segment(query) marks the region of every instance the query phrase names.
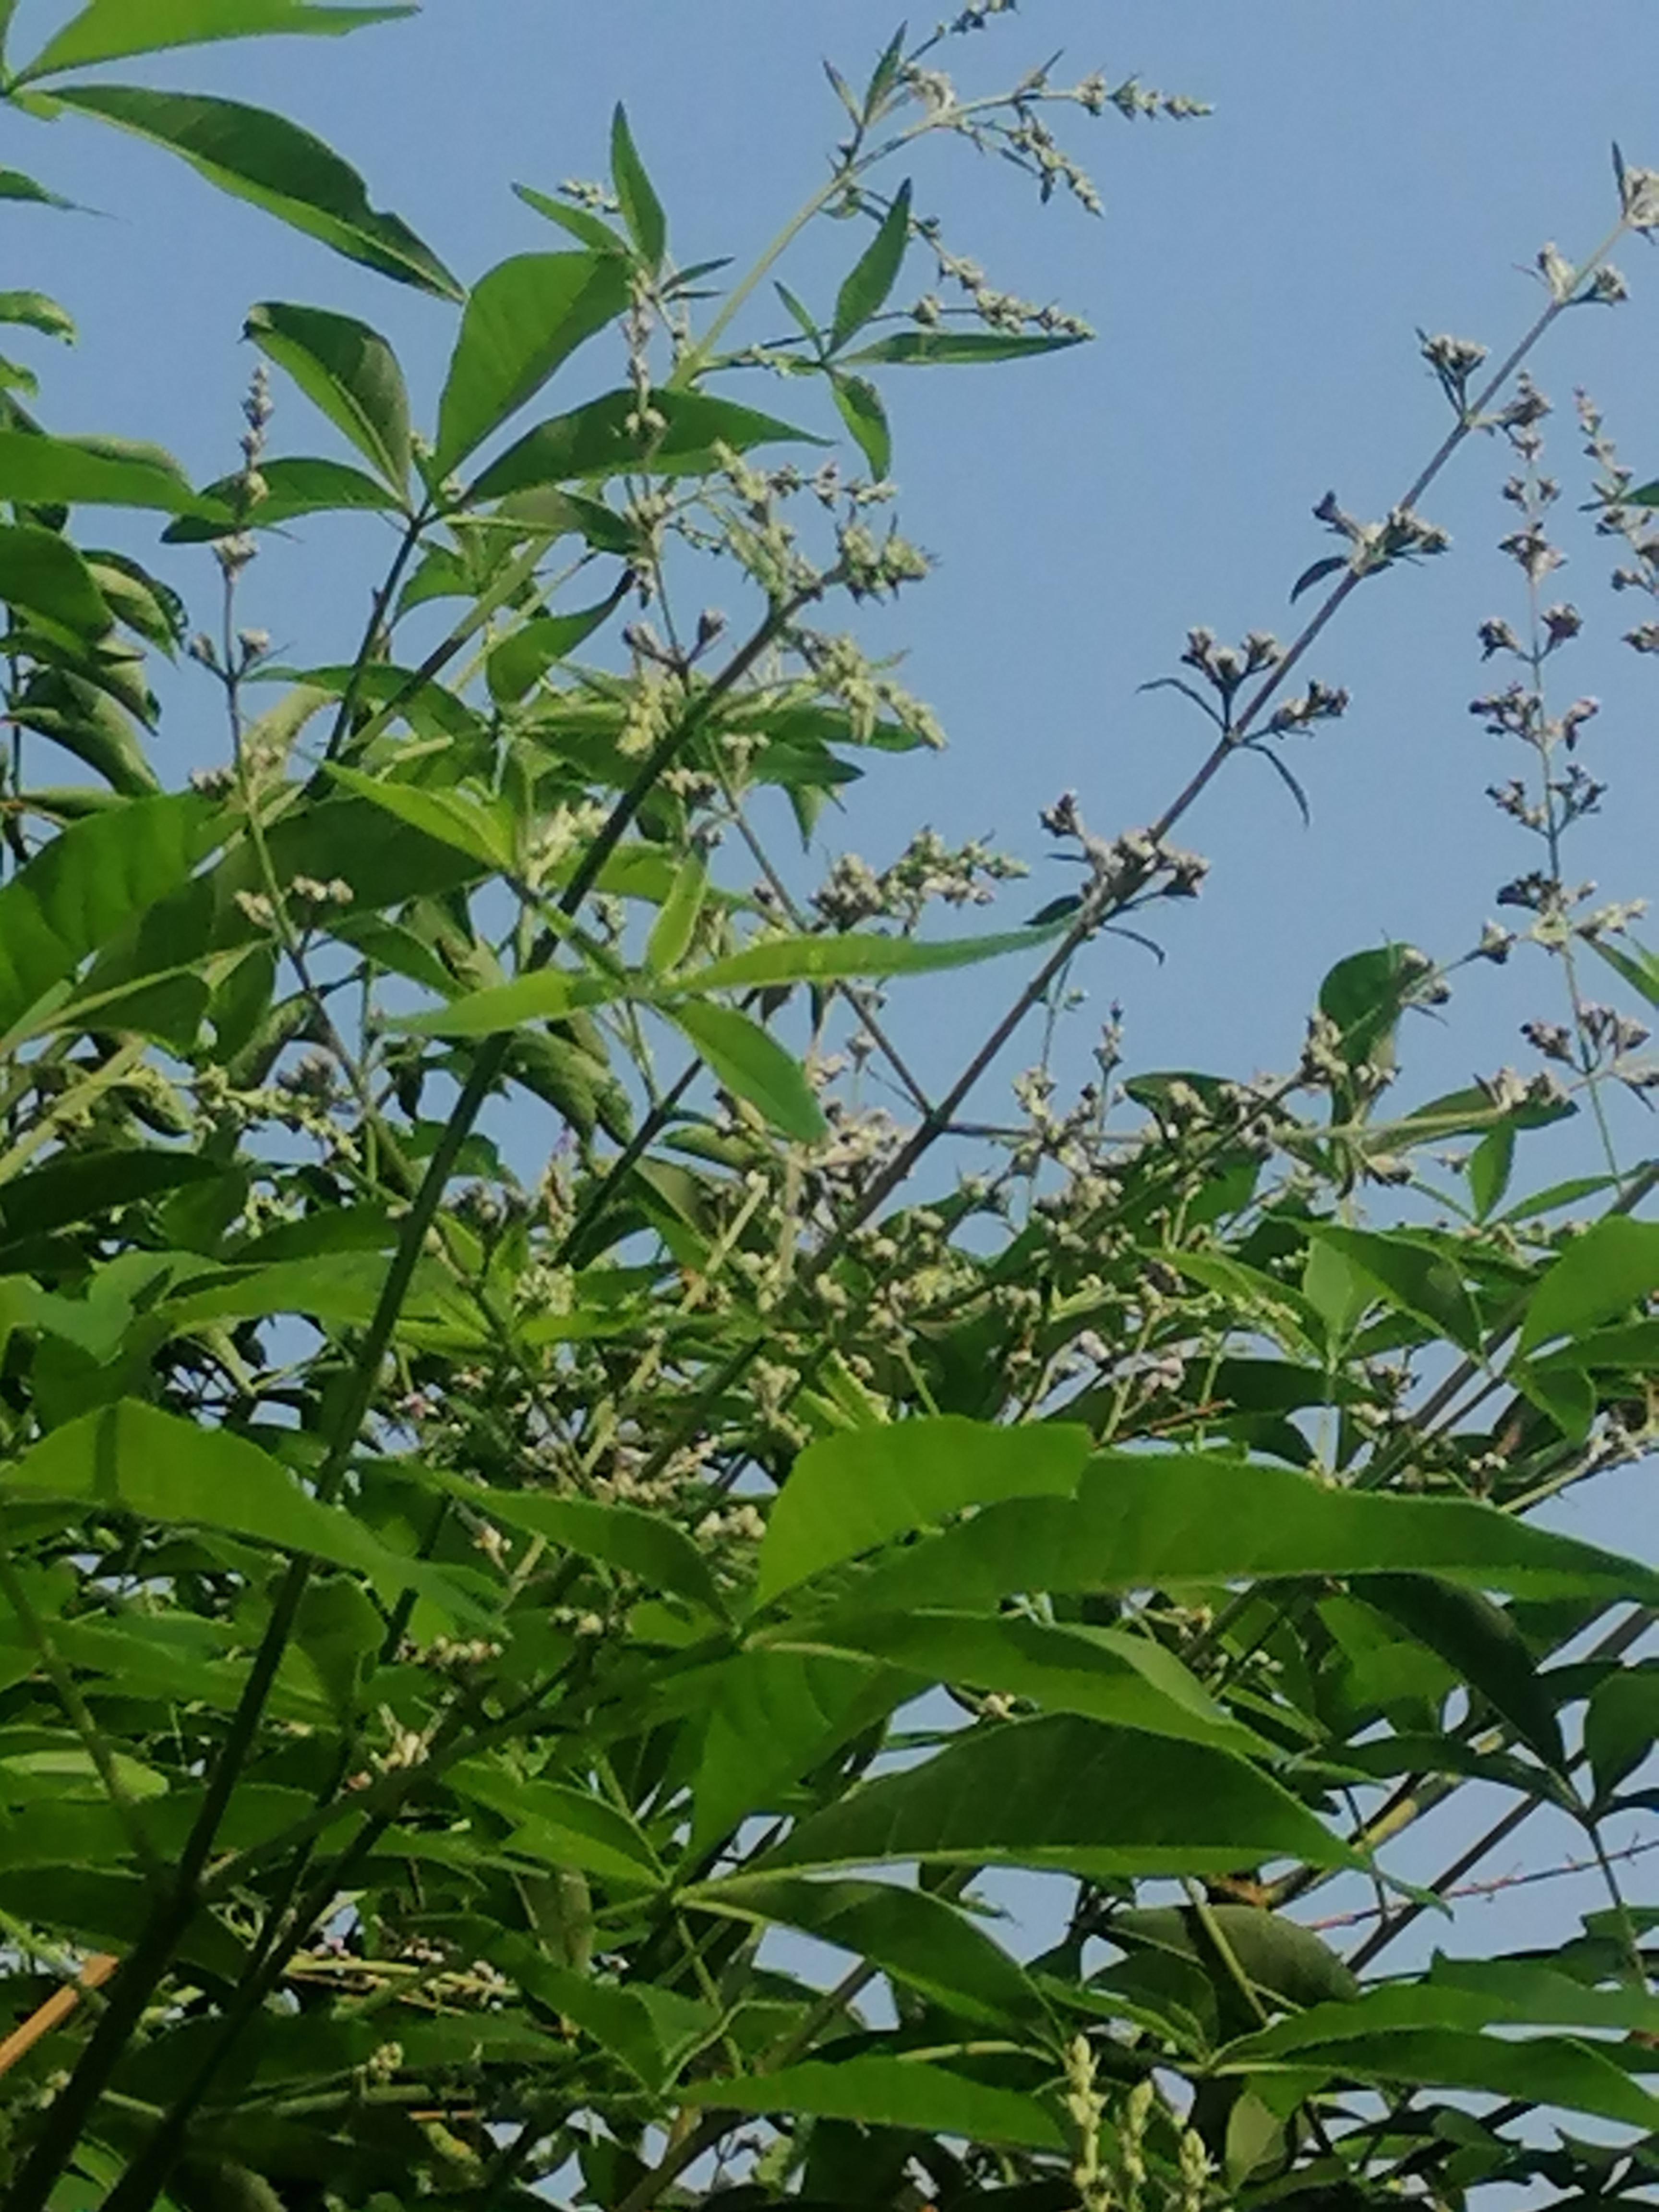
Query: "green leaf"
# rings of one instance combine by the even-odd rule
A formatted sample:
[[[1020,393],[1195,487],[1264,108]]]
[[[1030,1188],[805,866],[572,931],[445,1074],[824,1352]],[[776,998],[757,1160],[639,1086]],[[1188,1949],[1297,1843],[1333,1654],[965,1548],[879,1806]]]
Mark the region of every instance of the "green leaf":
[[[606,1802],[563,1784],[544,1780],[522,1780],[491,1762],[478,1758],[453,1766],[447,1779],[462,1795],[491,1808],[517,1824],[508,1847],[522,1854],[576,1865],[602,1879],[621,1879],[655,1887],[662,1880],[661,1868],[645,1835],[628,1815]]]
[[[1468,1164],[1467,1174],[1476,1218],[1487,1221],[1508,1190],[1516,1143],[1516,1131],[1511,1123],[1491,1130],[1478,1144]]]
[[[77,327],[66,309],[47,295],[33,290],[0,291],[0,323],[30,328],[36,331],[74,343]]]
[[[1554,2035],[1513,2040],[1489,2033],[1430,2027],[1369,2035],[1340,2036],[1328,2026],[1317,2045],[1297,2051],[1297,2064],[1316,2066],[1323,2078],[1483,2092],[1534,2106],[1562,2107],[1650,2130],[1659,2122],[1659,2102],[1593,2045]],[[1274,2030],[1230,2047],[1224,2070],[1248,2074]],[[1302,2019],[1310,2022],[1328,2009],[1320,2007]]]
[[[886,303],[900,273],[908,244],[912,185],[908,179],[899,188],[870,243],[840,288],[830,334],[831,350],[839,351],[855,333],[871,321]]]
[[[586,208],[559,200],[524,184],[515,184],[512,190],[522,202],[593,251],[626,255],[629,241]]]
[[[535,486],[608,477],[638,470],[658,475],[705,472],[716,465],[715,447],[723,444],[741,453],[768,443],[789,442],[820,445],[826,441],[769,415],[701,392],[663,390],[653,392],[651,404],[664,427],[647,433],[635,426],[639,404],[632,391],[617,391],[534,428],[498,458],[471,486],[470,497],[477,501],[494,501]]]
[[[538,392],[568,356],[621,313],[628,301],[628,274],[613,257],[588,253],[542,253],[517,256],[498,265],[479,281],[468,301],[440,405],[434,470],[446,476]]]
[[[676,979],[676,988],[698,992],[805,981],[817,982],[860,977],[887,977],[947,969],[1036,949],[1052,942],[1060,932],[1053,927],[934,942],[860,932],[834,935],[805,934],[771,938]]]
[[[1052,353],[1086,342],[1079,334],[970,332],[934,329],[898,332],[875,341],[844,359],[849,364],[884,363],[892,365],[989,364]]]
[[[628,232],[643,262],[653,274],[659,271],[666,246],[666,220],[662,206],[649,180],[633,140],[623,105],[618,104],[614,112],[611,138],[611,172],[617,198]]]
[[[701,1724],[702,1748],[693,1788],[692,1854],[698,1856],[714,1848],[754,1812],[783,1810],[801,1777],[821,1766],[843,1745],[890,1712],[912,1687],[908,1676],[867,1660],[831,1650],[763,1647],[749,1650],[680,1677],[671,1692],[672,1706]]]
[[[314,514],[356,511],[384,512],[401,508],[401,501],[386,485],[351,465],[328,458],[286,457],[262,463],[259,472],[265,488],[263,495],[244,517],[236,514],[228,504],[237,497],[240,479],[233,477],[220,480],[203,491],[203,500],[221,506],[217,518],[183,517],[171,524],[162,535],[168,544],[198,544],[223,538],[244,529],[276,528],[297,517]]]
[[[800,1064],[766,1030],[737,1010],[695,1000],[676,1001],[667,1012],[726,1089],[755,1107],[778,1132],[801,1143],[815,1143],[827,1133],[827,1122]]]
[[[1368,1577],[1358,1588],[1366,1602],[1389,1616],[1456,1670],[1509,1723],[1546,1765],[1559,1774],[1565,1767],[1565,1754],[1553,1696],[1545,1679],[1539,1674],[1524,1638],[1508,1614],[1478,1591],[1453,1587],[1430,1576],[1383,1576]]]
[[[560,1498],[527,1491],[479,1488],[470,1485],[459,1492],[489,1516],[548,1539],[558,1546],[621,1569],[655,1589],[683,1596],[718,1618],[724,1615],[725,1607],[702,1553],[690,1538],[672,1521],[635,1507],[573,1498]]]
[[[1638,1662],[1621,1667],[1607,1675],[1591,1693],[1583,1723],[1583,1746],[1589,1760],[1598,1798],[1606,1799],[1651,1755],[1659,1735],[1659,1666],[1651,1662]]]
[[[647,939],[645,956],[647,967],[657,975],[667,975],[678,967],[688,951],[703,908],[708,888],[708,868],[701,854],[693,853],[680,866]]]
[[[401,282],[452,300],[464,296],[459,283],[400,219],[370,207],[362,178],[323,142],[280,115],[216,97],[100,84],[60,89],[52,97],[65,106],[97,117],[179,154],[209,181],[325,244],[346,258]]]
[[[809,2061],[754,2076],[722,2076],[685,2085],[675,2093],[683,2102],[696,2107],[761,2114],[807,2115],[965,2137],[975,2142],[1000,2143],[1053,2151],[1063,2150],[1066,2140],[1056,2118],[1036,2100],[947,2070],[925,2060],[866,2056],[838,2062]]]
[[[112,616],[84,557],[58,533],[33,525],[0,526],[0,599],[85,637],[100,636],[112,626]]]
[[[1392,943],[1349,956],[1330,969],[1320,984],[1319,1009],[1335,1024],[1340,1038],[1338,1050],[1350,1068],[1371,1061],[1393,1065],[1392,1040],[1407,1003],[1433,965],[1423,954],[1407,945]]]
[[[131,922],[187,882],[220,835],[214,806],[204,797],[186,793],[139,799],[75,823],[55,838],[0,890],[0,1037],[16,1027],[50,989],[70,980],[85,959],[115,939]]]
[[[1179,1660],[1148,1638],[1114,1629],[1048,1623],[1011,1613],[994,1615],[917,1608],[902,1613],[836,1618],[817,1635],[936,1681],[1018,1697],[1055,1712],[1067,1712],[1182,1741],[1206,1743],[1249,1757],[1265,1753],[1267,1745],[1217,1705]]]
[[[341,34],[363,27],[416,14],[416,5],[320,6],[309,0],[91,0],[13,80],[23,85],[51,74],[167,48],[270,33]]]
[[[170,1524],[222,1530],[365,1573],[393,1598],[407,1585],[440,1594],[453,1605],[455,1588],[434,1570],[387,1551],[346,1511],[321,1504],[301,1489],[284,1468],[246,1440],[125,1399],[53,1430],[8,1467],[0,1486],[11,1500],[58,1499]]]
[[[40,1235],[67,1225],[93,1220],[111,1211],[197,1183],[219,1180],[226,1172],[221,1165],[191,1153],[136,1146],[63,1152],[45,1165],[0,1186],[0,1226],[9,1238]]]
[[[391,1018],[385,1026],[402,1034],[475,1039],[515,1029],[527,1023],[562,1019],[576,1009],[602,1004],[619,994],[616,988],[595,977],[563,969],[542,969],[504,985],[459,998],[449,1006],[419,1015]]]
[[[888,477],[891,462],[891,435],[885,409],[876,386],[868,380],[832,371],[830,378],[832,392],[839,412],[867,463],[872,477],[879,481]]]
[[[210,512],[172,457],[155,447],[55,438],[23,431],[0,429],[0,498],[17,505],[52,506],[107,505],[152,509],[177,515]]]
[[[401,368],[389,343],[373,329],[353,318],[317,308],[272,301],[256,305],[248,314],[244,333],[292,378],[301,391],[371,463],[402,498],[407,486],[410,454],[410,406]]]
[[[1210,1747],[1162,1739],[1071,1716],[973,1728],[925,1763],[869,1783],[803,1822],[757,1869],[866,1865],[905,1859],[1054,1869],[1091,1878],[1219,1872],[1283,1856],[1319,1866],[1355,1866],[1357,1856],[1285,1790],[1243,1760]]]
[[[1202,1918],[1191,1906],[1133,1908],[1112,1914],[1112,1940],[1131,1949],[1159,1951],[1201,1964],[1208,1972],[1225,1972],[1206,1923],[1212,1923],[1245,1976],[1257,1990],[1299,2008],[1326,2002],[1346,2002],[1359,1996],[1359,1983],[1346,1965],[1315,1931],[1279,1914],[1256,1906],[1217,1900]]]
[[[1197,1453],[1101,1453],[1088,1462],[1074,1498],[1026,1498],[987,1505],[970,1520],[875,1566],[849,1593],[848,1607],[879,1612],[925,1605],[988,1608],[1013,1593],[1134,1589],[1263,1578],[1430,1573],[1468,1587],[1523,1595],[1651,1602],[1659,1598],[1659,1572],[1470,1501],[1387,1496],[1331,1487],[1292,1469]]]
[[[1622,1215],[1608,1215],[1570,1243],[1544,1272],[1532,1296],[1517,1343],[1521,1352],[1559,1336],[1574,1337],[1619,1316],[1659,1289],[1659,1223],[1640,1222]]]
[[[820,1881],[775,1876],[743,1876],[701,1887],[687,1895],[698,1906],[766,1925],[787,1925],[860,1956],[951,2011],[988,2021],[1026,2019],[1041,2009],[1036,1993],[1020,1966],[958,1907],[927,1892],[883,1882],[851,1880]]]
[[[52,191],[26,173],[7,167],[0,167],[0,200],[45,205],[64,210],[75,210],[76,204]]]
[[[1659,958],[1646,948],[1630,941],[1628,948],[1611,945],[1598,935],[1583,939],[1602,961],[1621,976],[1651,1006],[1659,1007]]]
[[[494,872],[510,870],[514,860],[511,823],[500,805],[480,793],[459,787],[430,787],[392,781],[329,763],[328,777],[373,805],[436,840],[454,846]],[[441,1032],[446,1034],[488,1034],[487,1030]],[[496,991],[475,994],[490,1000],[501,995]],[[473,1004],[471,999],[456,1002],[461,1008]]]
[[[1020,1497],[1069,1498],[1076,1490],[1089,1449],[1089,1431],[1080,1427],[1047,1423],[1006,1428],[947,1416],[867,1428],[815,1442],[800,1453],[773,1505],[759,1555],[757,1598],[762,1604],[830,1567],[939,1522],[965,1509]]]
[[[1378,1232],[1355,1231],[1323,1222],[1310,1224],[1309,1235],[1326,1248],[1336,1251],[1390,1304],[1472,1353],[1480,1354],[1483,1340],[1479,1312],[1458,1268],[1449,1256],[1415,1241],[1408,1232]]]
[[[609,598],[588,608],[567,613],[537,616],[510,634],[489,654],[486,672],[491,696],[502,704],[521,701],[552,665],[565,659],[616,611],[616,601]]]

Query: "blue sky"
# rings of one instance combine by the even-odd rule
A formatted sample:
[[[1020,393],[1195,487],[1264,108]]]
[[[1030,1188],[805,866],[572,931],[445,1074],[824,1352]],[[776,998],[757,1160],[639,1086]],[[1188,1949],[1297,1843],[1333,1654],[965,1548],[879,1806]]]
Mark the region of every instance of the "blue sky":
[[[910,650],[909,677],[951,732],[949,757],[888,763],[823,835],[882,862],[920,822],[1039,856],[1036,811],[1069,785],[1097,828],[1130,827],[1154,814],[1199,757],[1203,732],[1188,708],[1136,687],[1176,665],[1188,625],[1291,631],[1288,584],[1328,546],[1309,509],[1328,488],[1362,515],[1386,507],[1442,433],[1445,404],[1415,353],[1416,326],[1508,343],[1540,299],[1526,265],[1547,237],[1576,252],[1606,229],[1613,205],[1608,144],[1659,161],[1650,93],[1659,78],[1659,21],[1633,0],[1565,9],[1534,0],[1334,10],[1309,0],[1249,9],[1032,0],[954,52],[964,83],[987,88],[1063,48],[1066,71],[1103,67],[1212,100],[1213,117],[1182,125],[1075,119],[1106,200],[1101,220],[1036,196],[1013,172],[942,143],[916,163],[918,196],[1003,285],[1085,313],[1099,342],[1033,365],[889,378],[905,526],[939,557],[938,575],[873,632]],[[750,255],[817,180],[839,116],[818,65],[831,52],[856,74],[892,28],[891,9],[869,1],[432,0],[421,17],[352,37],[170,55],[111,72],[261,100],[321,131],[464,276],[550,238],[508,188],[600,173],[611,102],[625,99],[684,256]],[[1354,695],[1348,720],[1291,755],[1316,810],[1310,833],[1261,763],[1237,763],[1182,833],[1216,864],[1205,898],[1165,928],[1166,967],[1124,945],[1098,948],[1085,977],[1095,1002],[1122,998],[1135,1061],[1242,1071],[1288,1061],[1322,970],[1346,951],[1396,935],[1449,957],[1476,936],[1495,887],[1531,861],[1482,793],[1515,769],[1466,712],[1483,680],[1473,629],[1489,612],[1519,613],[1517,575],[1495,554],[1505,456],[1488,440],[1467,450],[1428,507],[1454,534],[1452,555],[1370,586],[1312,664]],[[76,118],[44,129],[8,115],[1,155],[104,212],[100,220],[6,209],[12,277],[61,293],[83,325],[74,355],[44,347],[49,422],[160,438],[206,479],[233,465],[246,306],[267,296],[351,307],[392,335],[429,404],[453,325],[450,309],[362,273],[207,187],[167,156]],[[1607,702],[1586,747],[1613,796],[1580,840],[1580,866],[1613,896],[1645,889],[1659,763],[1651,738],[1659,674],[1614,641],[1632,615],[1604,586],[1610,560],[1565,498],[1561,511],[1588,639],[1562,661],[1562,684]],[[1638,469],[1659,471],[1659,428],[1648,378],[1659,295],[1639,245],[1627,258],[1633,302],[1570,316],[1540,358],[1560,472],[1576,493],[1571,387],[1588,383]],[[325,520],[270,555],[251,584],[247,614],[311,660],[349,648],[378,548],[372,526]],[[1529,963],[1477,973],[1441,1027],[1419,1023],[1412,1063],[1430,1091],[1519,1058],[1518,1019],[1558,1011],[1554,978]],[[956,1064],[990,985],[906,1006],[935,1077]],[[199,680],[174,710],[166,755],[175,772],[218,750],[210,694]],[[811,235],[793,274],[822,301],[852,251],[844,229]],[[328,432],[285,392],[276,450],[328,450]],[[14,52],[67,12],[59,0],[21,0]],[[206,605],[207,556],[172,556],[171,573]]]
[[[939,556],[938,576],[872,634],[909,648],[908,677],[951,732],[949,756],[886,763],[823,838],[882,863],[921,822],[1038,856],[1037,809],[1072,786],[1097,829],[1128,828],[1154,815],[1200,757],[1203,729],[1176,699],[1136,688],[1175,666],[1188,624],[1291,632],[1291,581],[1328,546],[1309,510],[1328,489],[1366,516],[1388,507],[1443,432],[1446,405],[1415,351],[1418,326],[1507,346],[1540,300],[1527,268],[1548,238],[1574,254],[1602,235],[1615,209],[1608,145],[1659,166],[1659,18],[1646,0],[1405,0],[1368,10],[1310,0],[1028,0],[1018,15],[957,49],[963,81],[986,88],[1062,48],[1073,75],[1097,66],[1213,100],[1213,117],[1182,125],[1078,122],[1106,212],[1039,206],[1023,179],[945,143],[916,164],[917,195],[1004,286],[1083,313],[1101,333],[1094,346],[1013,369],[890,379],[905,526]],[[818,67],[827,52],[858,72],[894,27],[885,0],[431,0],[421,18],[347,40],[171,56],[112,75],[223,92],[282,108],[328,137],[464,276],[550,238],[508,188],[600,173],[611,103],[624,99],[684,257],[750,256],[817,181],[839,117]],[[1321,647],[1313,669],[1353,694],[1350,717],[1292,757],[1315,808],[1311,831],[1260,763],[1237,763],[1182,833],[1215,862],[1205,897],[1164,930],[1165,966],[1121,944],[1096,948],[1084,977],[1096,1007],[1122,999],[1134,1063],[1249,1071],[1291,1061],[1321,972],[1344,952],[1395,936],[1453,957],[1476,938],[1497,886],[1533,860],[1482,793],[1518,769],[1467,712],[1484,679],[1474,630],[1483,616],[1523,613],[1519,576],[1499,556],[1504,452],[1477,440],[1427,506],[1455,542],[1439,562],[1370,585]],[[52,427],[158,438],[205,481],[234,466],[246,306],[271,296],[356,311],[392,336],[429,408],[454,323],[451,309],[360,273],[206,186],[162,155],[71,118],[46,129],[7,112],[0,156],[103,212],[98,219],[3,208],[9,284],[57,292],[82,325],[73,354],[31,341]],[[1617,897],[1650,891],[1659,798],[1659,670],[1616,642],[1638,612],[1606,588],[1612,556],[1583,522],[1571,390],[1589,386],[1638,471],[1659,476],[1659,270],[1639,242],[1624,254],[1632,302],[1569,316],[1540,356],[1570,565],[1558,582],[1586,615],[1586,640],[1562,659],[1562,690],[1604,699],[1584,749],[1612,797],[1577,840],[1575,870]],[[323,661],[349,650],[365,612],[374,530],[326,520],[267,554],[252,574],[246,611],[296,658]],[[1441,1024],[1417,1024],[1408,1082],[1419,1097],[1526,1054],[1517,1022],[1563,1011],[1552,970],[1478,969]],[[1001,987],[981,972],[896,1003],[934,1079],[964,1057]],[[221,750],[214,695],[201,679],[173,687],[165,763],[175,775]],[[793,281],[824,301],[852,249],[845,231],[809,240]],[[283,391],[275,451],[332,450],[298,398]],[[164,566],[206,613],[213,578],[206,555],[176,554]],[[21,0],[14,51],[69,12],[58,0]],[[1528,1906],[1480,1922],[1483,1941],[1518,1936]],[[1604,1510],[1584,1526],[1629,1543],[1628,1515]]]

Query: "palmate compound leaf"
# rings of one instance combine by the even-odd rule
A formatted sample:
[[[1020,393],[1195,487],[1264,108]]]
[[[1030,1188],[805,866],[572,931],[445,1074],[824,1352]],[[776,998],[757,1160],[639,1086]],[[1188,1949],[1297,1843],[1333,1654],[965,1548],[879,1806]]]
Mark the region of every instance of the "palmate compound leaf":
[[[386,276],[451,300],[464,296],[458,281],[399,218],[371,208],[362,177],[322,141],[281,116],[233,100],[128,86],[86,85],[58,89],[52,97],[64,106],[94,116],[177,153],[210,182],[260,208],[352,261]]]
[[[1336,1489],[1287,1468],[1200,1453],[1100,1453],[1088,1462],[1073,1498],[1023,1498],[986,1505],[972,1519],[877,1564],[840,1597],[847,1610],[894,1611],[926,1605],[988,1608],[1018,1592],[1116,1590],[1279,1577],[1422,1573],[1476,1589],[1518,1595],[1659,1602],[1659,1574],[1636,1561],[1563,1537],[1474,1502],[1392,1497]]]
[[[15,82],[22,85],[62,71],[178,46],[270,33],[341,34],[366,26],[416,14],[415,4],[334,6],[317,3],[317,0],[90,0],[18,74]]]
[[[1358,1856],[1276,1781],[1228,1753],[1063,1714],[1027,1721],[976,1726],[921,1765],[867,1784],[799,1825],[756,1870],[833,1869],[912,1861],[1060,1870],[1088,1878],[1218,1874],[1246,1864],[1285,1858],[1322,1867],[1358,1866]]]

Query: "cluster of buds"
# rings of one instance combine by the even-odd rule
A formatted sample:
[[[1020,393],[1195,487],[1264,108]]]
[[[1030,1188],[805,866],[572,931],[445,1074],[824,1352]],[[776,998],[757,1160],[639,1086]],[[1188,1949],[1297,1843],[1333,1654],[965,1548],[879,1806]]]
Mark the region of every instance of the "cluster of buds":
[[[1042,827],[1058,840],[1077,842],[1091,878],[1084,902],[1097,916],[1120,911],[1146,895],[1187,897],[1196,896],[1209,869],[1204,857],[1172,846],[1146,830],[1130,830],[1108,841],[1087,830],[1074,792],[1066,791],[1039,816]]]
[[[1425,520],[1407,507],[1395,507],[1381,522],[1363,523],[1341,508],[1334,492],[1328,492],[1313,509],[1316,518],[1348,541],[1352,548],[1346,564],[1358,575],[1373,574],[1401,560],[1412,560],[1444,552],[1450,544],[1449,534],[1442,528]]]
[[[1230,718],[1232,701],[1242,685],[1255,676],[1268,674],[1279,666],[1285,658],[1285,647],[1270,632],[1250,631],[1237,648],[1218,646],[1212,633],[1202,626],[1190,629],[1186,647],[1181,656],[1182,663],[1196,670],[1220,698],[1224,713]]]
[[[1424,359],[1429,363],[1460,421],[1468,420],[1472,411],[1468,392],[1469,380],[1487,357],[1488,349],[1480,343],[1444,333],[1431,335],[1419,330],[1419,349]]]
[[[1321,722],[1338,720],[1346,712],[1351,698],[1345,687],[1327,685],[1317,678],[1311,680],[1306,691],[1285,701],[1276,708],[1267,726],[1268,732],[1278,737],[1306,730]]]

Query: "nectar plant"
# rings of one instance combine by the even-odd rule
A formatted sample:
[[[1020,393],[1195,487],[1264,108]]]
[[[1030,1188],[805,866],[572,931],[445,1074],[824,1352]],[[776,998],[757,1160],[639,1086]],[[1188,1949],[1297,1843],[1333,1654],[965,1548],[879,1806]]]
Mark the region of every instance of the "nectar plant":
[[[1450,422],[1378,520],[1323,496],[1295,635],[1191,633],[1161,676],[1206,721],[1204,760],[1150,824],[1103,822],[1097,793],[1062,793],[1038,824],[1070,888],[1003,929],[968,926],[1025,872],[1000,842],[917,834],[805,864],[842,790],[944,733],[863,622],[928,574],[897,504],[886,378],[1036,358],[1087,339],[1079,318],[1001,289],[927,199],[933,146],[963,139],[1073,212],[1100,211],[1071,126],[1200,115],[1200,102],[1099,74],[966,88],[1012,0],[988,0],[844,76],[828,177],[748,270],[687,263],[622,109],[605,179],[516,188],[547,237],[463,284],[329,147],[258,107],[84,73],[241,35],[349,33],[412,10],[296,0],[91,0],[0,81],[16,123],[69,112],[135,131],[357,267],[364,313],[258,301],[238,466],[200,489],[159,448],[58,434],[29,370],[0,363],[0,580],[10,743],[0,794],[0,2191],[8,2212],[376,2212],[854,2205],[893,2212],[1164,2212],[1423,2203],[1543,2184],[1572,2204],[1646,2201],[1659,2141],[1652,1915],[1623,1891],[1650,1803],[1659,1572],[1557,1533],[1534,1509],[1653,1449],[1659,1364],[1659,1169],[1640,1153],[1659,962],[1569,866],[1601,801],[1588,697],[1557,678],[1591,623],[1559,596],[1537,350],[1561,320],[1624,295],[1610,252],[1659,222],[1659,179],[1621,163],[1610,237],[1581,264],[1545,249],[1540,311],[1510,352],[1425,337]],[[1494,686],[1474,711],[1513,756],[1492,792],[1530,849],[1461,959],[1391,943],[1335,957],[1286,1071],[1250,1079],[1136,1069],[1115,1006],[1073,1096],[1052,1050],[1091,963],[1206,889],[1188,817],[1244,754],[1285,780],[1350,702],[1328,669],[1348,598],[1448,548],[1430,503],[1446,470],[1502,444],[1519,602],[1479,634]],[[265,533],[368,511],[390,532],[360,644],[345,665],[278,665],[259,618]],[[1525,1025],[1528,1062],[1404,1103],[1412,1015],[1535,948],[1562,986]],[[1391,1970],[1428,1911],[1593,1868],[1606,1900],[1553,1945]],[[953,1079],[924,1083],[905,1026],[910,980],[983,963],[1014,975]],[[1583,400],[1596,529],[1618,544],[1617,588],[1659,599],[1658,504]],[[372,301],[385,281],[450,302],[455,336],[434,419],[419,426]],[[153,653],[223,708],[224,748],[174,791],[151,765]],[[1028,1956],[989,1893],[1010,1873],[1066,1882],[1059,1941]],[[1515,1197],[1533,1133],[1583,1115],[1598,1171]],[[792,248],[821,221],[848,249],[834,298],[806,298]],[[1574,1832],[1511,1876],[1477,1871],[1542,1814]],[[70,327],[53,301],[6,292],[0,319],[49,337]],[[99,547],[106,507],[171,549],[144,559]],[[999,1109],[988,1080],[1014,1044],[1037,1051]],[[60,196],[8,169],[0,197],[48,213]],[[1450,1820],[1439,1879],[1407,1876]],[[1504,1806],[1471,1841],[1471,1785]],[[350,458],[306,450],[314,414]]]

